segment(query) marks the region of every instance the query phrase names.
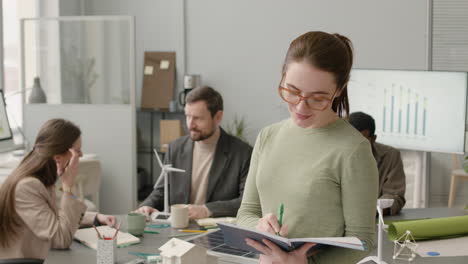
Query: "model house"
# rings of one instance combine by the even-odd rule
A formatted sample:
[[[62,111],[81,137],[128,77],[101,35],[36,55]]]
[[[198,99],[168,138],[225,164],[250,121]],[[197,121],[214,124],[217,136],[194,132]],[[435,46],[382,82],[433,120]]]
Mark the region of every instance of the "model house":
[[[161,251],[162,263],[165,264],[213,264],[217,263],[217,257],[206,253],[208,251],[204,248],[183,240],[175,238],[173,238],[158,249]]]

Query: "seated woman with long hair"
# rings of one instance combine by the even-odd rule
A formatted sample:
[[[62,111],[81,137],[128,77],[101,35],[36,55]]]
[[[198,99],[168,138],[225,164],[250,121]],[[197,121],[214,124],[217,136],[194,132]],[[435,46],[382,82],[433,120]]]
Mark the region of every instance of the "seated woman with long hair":
[[[71,122],[61,119],[51,119],[41,127],[32,150],[25,156],[19,165],[5,181],[0,189],[0,258],[28,258],[45,259],[50,248],[67,248],[71,245],[75,231],[81,226],[100,224],[115,225],[115,217],[96,213],[86,212],[87,207],[71,192],[77,174],[79,159],[82,155],[81,148],[81,130]],[[58,178],[61,178],[63,194],[60,201],[60,207],[56,203],[55,184]]]

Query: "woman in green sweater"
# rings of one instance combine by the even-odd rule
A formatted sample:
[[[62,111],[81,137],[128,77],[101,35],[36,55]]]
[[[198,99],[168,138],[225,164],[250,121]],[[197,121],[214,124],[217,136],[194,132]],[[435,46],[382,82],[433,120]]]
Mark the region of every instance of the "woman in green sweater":
[[[367,249],[372,249],[375,226],[375,210],[378,186],[378,173],[369,142],[345,120],[349,114],[347,87],[353,60],[352,44],[349,39],[341,35],[322,32],[309,32],[300,36],[290,44],[283,67],[281,80],[279,86],[279,95],[287,104],[290,115],[288,119],[264,128],[258,136],[251,159],[251,164],[240,209],[237,216],[239,225],[271,233],[279,233],[290,238],[355,236],[366,242]],[[266,240],[266,245],[246,239],[246,243],[262,252],[261,263],[355,263],[370,252],[334,247],[323,249],[308,257],[306,252],[313,244],[306,244],[300,249],[287,253],[282,251]],[[278,211],[280,204],[284,204],[283,226],[280,226],[274,213]]]

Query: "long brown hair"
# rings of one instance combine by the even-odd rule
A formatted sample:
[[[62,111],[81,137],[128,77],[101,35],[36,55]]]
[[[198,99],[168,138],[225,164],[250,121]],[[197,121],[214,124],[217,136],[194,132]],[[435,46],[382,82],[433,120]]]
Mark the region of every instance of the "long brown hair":
[[[335,98],[332,104],[332,110],[337,113],[339,117],[345,117],[347,120],[349,116],[349,104],[347,91],[347,87],[353,62],[353,49],[351,41],[346,37],[339,34],[331,34],[319,31],[308,32],[300,36],[291,42],[283,66],[282,73],[285,74],[288,66],[291,62],[300,62],[304,61],[319,69],[333,74],[336,82],[339,96]]]
[[[0,247],[8,247],[14,240],[19,231],[21,224],[21,220],[15,209],[15,190],[19,181],[27,177],[33,177],[38,179],[47,187],[54,185],[57,179],[57,167],[53,157],[56,155],[65,154],[72,146],[81,135],[81,131],[76,125],[69,121],[62,119],[51,119],[42,125],[36,138],[33,149],[23,158],[19,165],[5,181],[0,188]]]

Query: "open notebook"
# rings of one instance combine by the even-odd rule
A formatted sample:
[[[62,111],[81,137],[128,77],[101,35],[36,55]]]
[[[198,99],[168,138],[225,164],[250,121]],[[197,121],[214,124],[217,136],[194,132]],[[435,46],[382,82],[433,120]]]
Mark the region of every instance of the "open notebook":
[[[74,236],[75,239],[89,247],[97,250],[97,241],[98,239],[96,231],[92,228],[85,228],[77,230]],[[117,240],[116,242],[117,246],[136,244],[140,242],[139,238],[125,232],[119,231],[117,236]],[[98,226],[97,228],[102,236],[113,236],[117,229],[107,226]]]
[[[271,234],[242,227],[233,224],[223,223],[217,223],[223,233],[224,237],[224,242],[229,246],[253,252],[257,252],[256,250],[245,243],[245,238],[249,238],[257,241],[261,243],[262,239],[268,239],[287,252],[297,249],[307,242],[312,242],[318,244],[309,250],[309,252],[328,246],[332,246],[341,247],[359,250],[366,250],[366,249],[362,241],[355,237],[332,237],[310,238],[296,238],[290,239]]]

